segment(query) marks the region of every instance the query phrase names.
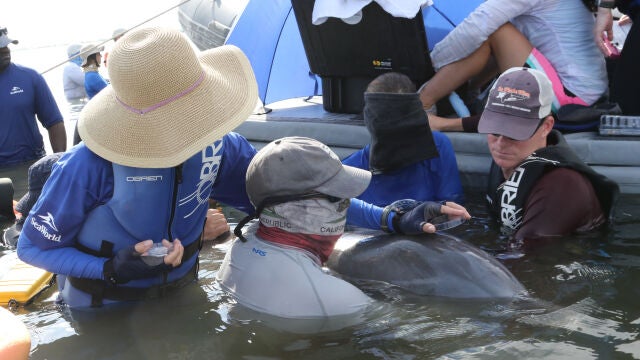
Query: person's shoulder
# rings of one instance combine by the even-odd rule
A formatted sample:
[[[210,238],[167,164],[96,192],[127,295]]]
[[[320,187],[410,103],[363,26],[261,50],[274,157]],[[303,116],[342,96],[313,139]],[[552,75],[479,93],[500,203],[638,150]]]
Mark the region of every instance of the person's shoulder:
[[[569,168],[561,167],[556,167],[547,172],[544,177],[549,179],[553,178],[561,182],[569,182],[575,180],[585,178],[579,171]]]
[[[40,77],[41,75],[35,69],[22,65],[14,63],[12,63],[13,67],[15,71],[20,73],[27,74],[27,75]]]
[[[247,146],[251,146],[250,142],[243,135],[233,132],[229,132],[222,137],[222,139],[214,141],[214,144],[219,144],[221,141],[223,148],[223,150],[228,151],[234,149],[236,150],[241,149]]]
[[[369,159],[370,145],[367,145],[363,148],[355,151],[343,159],[342,158],[342,163],[346,165],[357,167],[363,169],[368,169]]]
[[[86,167],[100,167],[111,166],[111,162],[99,156],[93,152],[82,142],[74,146],[62,155],[58,161],[60,165],[75,167],[75,166]]]
[[[577,193],[582,193],[586,190],[592,189],[592,185],[585,175],[576,170],[562,167],[556,167],[547,172],[537,181],[535,186],[543,186],[545,192],[558,194]]]

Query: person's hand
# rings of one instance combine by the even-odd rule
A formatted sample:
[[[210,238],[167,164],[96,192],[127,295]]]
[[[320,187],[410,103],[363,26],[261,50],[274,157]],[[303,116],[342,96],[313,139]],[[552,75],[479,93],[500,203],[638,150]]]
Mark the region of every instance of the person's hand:
[[[149,265],[141,259],[141,256],[147,252],[153,247],[153,240],[146,240],[138,243],[132,246],[121,249],[116,253],[114,257],[105,262],[103,269],[104,279],[114,284],[122,284],[133,280],[153,277],[170,270],[174,267],[179,266],[185,249],[177,238],[173,243],[163,239],[162,244],[169,250],[168,254],[164,256],[163,262],[157,265]]]
[[[462,217],[469,220],[471,217],[467,210],[462,206],[454,202],[446,202],[442,203],[427,201],[419,204],[412,209],[405,212],[397,212],[393,220],[394,229],[399,233],[406,234],[435,233],[436,229],[434,225],[429,222],[440,215],[447,215],[455,217]]]
[[[594,27],[593,32],[594,40],[596,44],[602,53],[606,56],[610,56],[610,51],[607,47],[605,43],[605,38],[609,41],[613,41],[613,18],[612,14],[611,9],[598,7],[598,10]]]
[[[223,213],[218,209],[208,209],[206,216],[205,226],[203,232],[204,240],[207,241],[215,240],[222,235],[229,233],[230,229],[229,225]]]
[[[471,216],[465,207],[454,202],[446,201],[443,205],[441,209],[441,213],[448,215],[451,217],[461,217],[467,220],[471,219]]]
[[[168,253],[164,257],[164,264],[174,267],[180,266],[184,252],[184,248],[179,239],[174,239],[173,243],[165,239],[163,239],[162,242],[163,246],[168,249]]]
[[[632,19],[627,15],[624,15],[620,17],[618,21],[618,25],[623,26],[627,24],[631,24],[632,23]]]

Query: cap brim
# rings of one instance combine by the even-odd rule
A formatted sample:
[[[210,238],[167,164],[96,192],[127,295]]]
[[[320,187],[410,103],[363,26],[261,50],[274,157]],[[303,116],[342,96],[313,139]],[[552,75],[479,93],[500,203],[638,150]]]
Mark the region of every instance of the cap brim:
[[[22,229],[23,225],[22,223],[18,224],[15,224],[8,228],[3,232],[3,241],[5,245],[5,246],[12,247],[16,247],[18,240],[20,234]]]
[[[6,47],[10,44],[14,44],[14,45],[19,43],[18,40],[13,40],[5,36],[1,36],[3,37],[0,37],[0,48]]]
[[[320,193],[344,199],[348,199],[356,197],[363,193],[367,188],[371,179],[371,173],[368,171],[345,165],[343,165],[341,171],[340,171],[330,179],[320,186],[314,189]]]
[[[39,194],[34,194],[34,192],[33,191],[29,191],[19,200],[15,207],[15,209],[19,212],[25,217],[27,216],[32,207],[33,207],[39,196]]]
[[[496,134],[508,137],[520,141],[529,139],[534,133],[538,125],[539,121],[530,118],[526,118],[500,113],[485,109],[482,114],[478,124],[478,133],[489,134]]]

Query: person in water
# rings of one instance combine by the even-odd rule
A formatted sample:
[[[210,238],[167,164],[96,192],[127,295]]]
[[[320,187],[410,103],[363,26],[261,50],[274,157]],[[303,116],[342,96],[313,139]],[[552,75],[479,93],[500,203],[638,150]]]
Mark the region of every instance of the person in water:
[[[358,198],[379,206],[386,206],[399,199],[412,199],[420,201],[448,201],[451,206],[464,202],[464,196],[454,152],[450,140],[441,132],[432,132],[418,96],[415,85],[408,76],[395,72],[388,72],[377,77],[369,84],[364,95],[364,121],[372,139],[371,143],[342,160],[344,164],[371,171],[373,175],[370,185]]]
[[[487,134],[488,147],[493,159],[489,175],[488,199],[490,209],[504,230],[517,244],[532,245],[541,240],[593,229],[603,224],[608,220],[619,191],[617,184],[589,167],[569,147],[561,133],[553,129],[554,119],[551,113],[554,94],[551,82],[543,72],[523,67],[508,69],[499,77],[489,92],[488,100],[479,122],[478,132]]]
[[[82,47],[80,44],[70,44],[67,49],[67,53],[69,60],[63,70],[63,85],[65,97],[69,103],[78,103],[84,101],[87,95],[84,84],[85,80],[85,75],[80,65],[82,64],[82,59],[79,55]]]
[[[85,307],[160,296],[193,281],[197,273],[198,254],[203,240],[213,239],[227,230],[226,220],[209,207],[209,197],[249,214],[256,212],[245,189],[245,173],[256,150],[245,138],[231,131],[247,118],[258,102],[257,85],[249,61],[239,49],[233,46],[223,46],[196,54],[185,35],[174,29],[152,27],[129,31],[115,45],[111,53],[108,71],[113,84],[103,90],[82,109],[77,128],[83,141],[64,154],[54,166],[38,200],[26,219],[19,237],[17,252],[23,261],[57,274],[60,300],[72,307]],[[436,230],[425,217],[430,204],[422,204],[404,215],[361,202],[358,208],[365,226],[380,229],[382,223],[397,231],[407,233],[432,232]],[[159,254],[160,264],[150,266],[146,261],[152,246],[161,246],[166,255],[156,248],[150,254]],[[436,210],[454,215],[460,210],[438,205]]]
[[[179,30],[153,27],[130,31],[116,43],[110,57],[109,73],[113,85],[104,89],[84,107],[80,115],[78,129],[83,141],[64,154],[54,166],[38,200],[27,217],[18,242],[17,253],[21,260],[59,275],[59,299],[71,307],[87,307],[159,296],[180,288],[196,279],[199,253],[203,241],[215,238],[220,232],[213,232],[208,199],[213,189],[224,190],[225,195],[216,196],[232,206],[250,211],[244,187],[244,163],[254,156],[255,150],[237,135],[229,132],[247,118],[257,103],[257,86],[249,61],[237,47],[223,46],[196,54],[188,40]],[[161,250],[156,262],[148,256],[155,243]]]
[[[328,258],[336,242],[344,231],[349,199],[357,196],[367,188],[371,177],[370,172],[341,164],[339,157],[325,145],[316,140],[300,137],[286,137],[271,142],[258,152],[249,165],[246,176],[246,185],[249,198],[256,208],[259,221],[233,242],[217,274],[217,279],[223,289],[230,293],[240,304],[257,311],[285,318],[311,318],[353,314],[363,310],[372,300],[354,285],[323,271],[322,265]]]
[[[81,67],[85,74],[84,83],[85,90],[88,98],[90,100],[103,89],[108,86],[108,83],[99,72],[102,56],[103,46],[98,46],[95,44],[88,44],[83,46],[80,52],[81,56]]]

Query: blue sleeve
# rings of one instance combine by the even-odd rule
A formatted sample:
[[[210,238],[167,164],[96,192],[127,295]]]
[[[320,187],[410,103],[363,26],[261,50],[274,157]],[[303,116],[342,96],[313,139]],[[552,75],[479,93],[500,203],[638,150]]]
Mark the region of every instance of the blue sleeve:
[[[369,149],[370,145],[366,145],[363,149],[356,151],[347,157],[342,160],[343,165],[347,165],[362,169],[369,170],[369,163],[368,165],[369,159],[368,160]]]
[[[58,274],[87,278],[101,279],[103,264],[107,259],[93,256],[79,251],[75,247],[77,241],[76,237],[83,224],[87,214],[96,206],[107,201],[111,197],[113,189],[113,176],[111,164],[92,153],[81,143],[70,150],[54,165],[51,174],[44,187],[40,196],[25,221],[18,243],[17,251],[19,258],[25,262]]]
[[[433,136],[440,156],[430,161],[436,162],[434,184],[436,184],[435,195],[435,201],[447,200],[448,201],[453,201],[459,204],[464,204],[465,200],[454,150],[451,142],[448,137],[438,131],[434,131]]]
[[[36,97],[35,100],[35,111],[39,122],[47,129],[56,124],[64,120],[53,95],[48,85],[43,77],[36,72],[34,76],[34,85]]]
[[[377,230],[381,230],[381,220],[383,208],[363,201],[356,198],[351,198],[350,206],[347,212],[347,224],[349,225],[372,229]],[[393,231],[392,220],[396,213],[392,213],[388,220],[388,228]]]
[[[107,86],[108,84],[104,78],[100,74],[96,72],[86,72],[85,75],[85,89],[89,97],[91,98],[94,96]]]
[[[248,166],[257,151],[249,142],[246,138],[236,133],[231,132],[223,137],[223,152],[221,167],[216,179],[212,187],[212,191],[211,198],[249,214],[254,213],[254,207],[250,202],[246,190],[246,174]]]

